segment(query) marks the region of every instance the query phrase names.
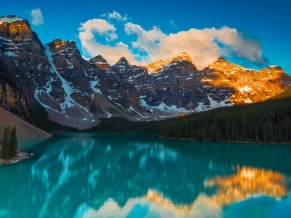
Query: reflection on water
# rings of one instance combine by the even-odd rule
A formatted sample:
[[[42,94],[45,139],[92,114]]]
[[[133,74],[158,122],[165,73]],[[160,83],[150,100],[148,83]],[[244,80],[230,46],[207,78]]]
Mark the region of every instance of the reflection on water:
[[[117,217],[165,217],[169,218],[174,217],[221,217],[222,212],[222,208],[218,205],[210,198],[203,194],[199,195],[193,203],[189,205],[175,205],[171,200],[166,198],[159,193],[153,190],[149,190],[146,196],[141,197],[137,198],[131,198],[126,202],[124,206],[121,206],[116,202],[112,199],[107,200],[102,206],[98,209],[91,208],[86,205],[81,206],[77,212],[75,217]]]
[[[263,213],[268,217],[276,217],[280,214],[285,215],[291,208],[291,202],[289,194],[291,167],[290,163],[291,149],[288,145],[260,145],[209,143],[202,143],[182,141],[162,140],[149,135],[131,134],[111,134],[64,134],[55,136],[50,139],[35,146],[29,147],[29,151],[35,154],[33,159],[14,165],[0,167],[0,217],[109,217],[235,217],[236,213],[245,215],[241,217],[261,217]],[[239,212],[241,207],[245,208],[244,213]]]
[[[213,179],[209,180],[204,183],[209,187],[213,186],[217,186],[218,188],[213,198],[219,205],[229,205],[235,202],[241,201],[246,199],[250,197],[262,195],[267,196],[273,197],[277,199],[281,199],[282,197],[286,197],[288,193],[287,187],[286,180],[285,176],[280,173],[256,168],[247,167],[243,167],[234,175],[223,177],[217,177]]]

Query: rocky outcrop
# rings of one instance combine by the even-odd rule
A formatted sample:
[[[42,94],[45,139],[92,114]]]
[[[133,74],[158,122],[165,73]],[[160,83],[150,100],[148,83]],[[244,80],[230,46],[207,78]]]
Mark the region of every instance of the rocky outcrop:
[[[110,67],[110,66],[106,60],[100,55],[97,56],[89,60],[89,62],[91,65],[95,65],[96,66],[102,70],[106,70],[105,71],[109,69]]]

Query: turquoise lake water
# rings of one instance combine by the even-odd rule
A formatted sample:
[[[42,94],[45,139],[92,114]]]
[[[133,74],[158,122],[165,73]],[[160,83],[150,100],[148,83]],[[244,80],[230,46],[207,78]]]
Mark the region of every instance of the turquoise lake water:
[[[248,218],[257,217],[291,217],[291,145],[236,144],[196,142],[160,139],[152,135],[111,133],[89,134],[84,133],[76,134],[71,133],[56,135],[41,143],[26,142],[25,148],[34,155],[32,159],[8,166],[0,166],[0,217],[22,218],[27,217],[76,217],[224,217],[244,217]]]

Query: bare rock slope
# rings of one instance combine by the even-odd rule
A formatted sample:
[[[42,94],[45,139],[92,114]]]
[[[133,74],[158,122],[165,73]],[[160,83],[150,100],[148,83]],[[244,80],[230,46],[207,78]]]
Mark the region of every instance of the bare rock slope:
[[[1,119],[0,126],[0,135],[2,136],[4,128],[8,126],[16,126],[17,130],[17,137],[23,138],[40,137],[47,137],[51,136],[47,133],[35,127],[16,116],[14,115],[10,112],[0,107],[0,121]]]

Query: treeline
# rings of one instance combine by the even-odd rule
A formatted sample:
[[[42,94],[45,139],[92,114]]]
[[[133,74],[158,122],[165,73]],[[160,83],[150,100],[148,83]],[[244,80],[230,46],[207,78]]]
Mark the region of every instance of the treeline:
[[[291,97],[287,98],[269,101],[255,104],[239,106],[234,106],[230,108],[222,108],[206,112],[198,113],[190,115],[177,119],[169,120],[167,124],[162,127],[159,134],[163,137],[185,139],[216,141],[240,141],[253,142],[276,143],[291,143]]]
[[[16,131],[16,127],[11,127],[13,128],[7,127],[4,130],[2,139],[2,143],[0,146],[1,149],[0,150],[1,151],[0,155],[2,159],[9,159],[15,157],[17,154],[18,144]]]
[[[240,141],[245,142],[270,143],[291,143],[291,96],[285,93],[284,98],[274,99],[265,102],[246,105],[239,105],[227,108],[221,108],[205,112],[195,113],[185,116],[162,121],[142,122],[132,122],[124,118],[101,119],[101,123],[91,131],[104,131],[127,132],[152,132],[166,138],[189,139],[201,141],[221,141],[236,142]]]

